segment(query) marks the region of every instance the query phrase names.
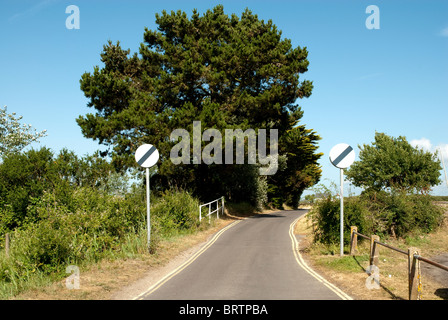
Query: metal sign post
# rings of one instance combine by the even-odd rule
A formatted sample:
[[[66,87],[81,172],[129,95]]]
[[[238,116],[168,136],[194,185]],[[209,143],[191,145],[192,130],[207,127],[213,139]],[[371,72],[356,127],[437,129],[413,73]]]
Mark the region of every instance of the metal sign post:
[[[340,171],[340,256],[343,256],[344,238],[344,233],[343,235],[344,229],[344,209],[343,211],[344,206],[343,199],[344,199],[343,192],[343,175],[344,169],[341,168]]]
[[[348,167],[353,163],[355,158],[355,154],[353,148],[345,143],[341,143],[333,147],[330,152],[330,162],[336,167],[340,169],[340,255],[343,256],[344,238],[344,221],[343,198],[343,170]]]
[[[155,147],[150,144],[143,144],[136,150],[135,157],[136,162],[142,167],[146,168],[146,178],[147,212],[147,235],[148,249],[150,249],[151,234],[150,213],[150,183],[149,168],[156,164],[159,158],[159,152]]]
[[[148,249],[150,246],[151,234],[150,229],[151,231],[150,224],[150,183],[149,168],[146,168],[146,182],[147,208],[147,235]]]

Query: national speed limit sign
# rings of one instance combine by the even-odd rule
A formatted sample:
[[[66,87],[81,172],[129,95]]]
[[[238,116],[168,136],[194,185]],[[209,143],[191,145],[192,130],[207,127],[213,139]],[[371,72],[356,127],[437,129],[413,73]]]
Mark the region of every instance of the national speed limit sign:
[[[352,147],[347,144],[343,143],[342,143],[335,145],[330,151],[330,162],[336,167],[342,169],[348,168],[354,161],[355,159],[355,153]]]
[[[143,144],[136,150],[135,157],[136,162],[142,167],[147,168],[154,166],[157,162],[159,158],[159,153],[158,151],[153,145],[149,144]]]

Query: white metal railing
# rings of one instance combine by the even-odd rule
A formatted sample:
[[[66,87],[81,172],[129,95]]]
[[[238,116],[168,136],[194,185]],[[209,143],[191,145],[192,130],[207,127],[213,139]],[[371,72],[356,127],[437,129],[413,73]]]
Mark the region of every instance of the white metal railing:
[[[202,207],[207,206],[208,206],[208,214],[205,215],[208,216],[209,220],[209,224],[210,222],[210,216],[214,213],[216,212],[217,216],[218,219],[219,217],[219,210],[220,208],[223,216],[224,212],[224,197],[222,197],[208,203],[200,205],[199,208],[199,221],[201,221],[202,217]],[[212,212],[212,204],[213,204],[216,203],[216,210],[215,208]],[[221,200],[221,207],[219,207],[219,203]]]

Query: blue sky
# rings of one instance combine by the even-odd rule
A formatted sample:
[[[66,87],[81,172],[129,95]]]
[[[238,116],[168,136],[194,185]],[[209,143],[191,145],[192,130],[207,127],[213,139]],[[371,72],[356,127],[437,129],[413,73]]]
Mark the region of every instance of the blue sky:
[[[282,32],[282,37],[291,39],[294,46],[307,46],[309,53],[309,71],[301,77],[315,82],[312,96],[299,102],[305,113],[301,121],[321,135],[318,151],[325,153],[320,162],[323,170],[322,183],[339,182],[339,170],[332,166],[328,159],[329,150],[338,143],[348,143],[359,153],[358,145],[372,143],[376,131],[395,136],[403,135],[412,143],[433,151],[437,148],[444,150],[445,164],[448,164],[448,1],[381,1],[377,0],[329,1],[268,1],[264,0],[250,1],[173,1],[127,1],[1,0],[0,5],[0,106],[8,105],[8,111],[23,115],[23,123],[30,123],[39,131],[46,129],[49,135],[31,147],[48,146],[56,152],[65,147],[81,155],[90,154],[103,147],[84,137],[74,119],[94,110],[87,108],[87,101],[79,87],[79,80],[84,71],[92,72],[94,65],[101,65],[100,54],[105,43],[119,40],[122,46],[136,53],[143,38],[144,27],[155,29],[155,13],[180,9],[190,15],[194,7],[202,13],[218,4],[223,4],[226,13],[239,15],[247,7],[264,20],[271,19]],[[79,7],[80,13],[80,29],[66,29],[67,16],[66,7],[73,4]],[[365,11],[370,4],[379,7],[380,29],[366,29],[366,19],[371,15]],[[434,189],[434,194],[448,195],[448,188],[445,182]]]

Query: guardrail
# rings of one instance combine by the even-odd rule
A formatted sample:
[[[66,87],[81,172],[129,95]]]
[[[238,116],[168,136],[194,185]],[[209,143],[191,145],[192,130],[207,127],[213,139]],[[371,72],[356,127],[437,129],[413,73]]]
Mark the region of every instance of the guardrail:
[[[419,253],[419,249],[411,246],[407,251],[396,248],[380,241],[379,236],[375,235],[367,236],[357,232],[357,226],[351,226],[350,255],[357,255],[357,241],[358,236],[370,240],[370,252],[369,265],[372,266],[378,266],[379,256],[379,246],[382,246],[408,256],[408,273],[409,295],[409,300],[415,300],[420,299],[422,288],[421,280],[420,261],[427,263],[444,270],[448,271],[448,267],[423,257]],[[370,267],[369,270],[374,269]]]
[[[214,213],[216,212],[217,216],[218,219],[219,217],[219,209],[223,210],[222,211],[222,215],[224,215],[224,197],[222,197],[208,203],[200,205],[199,208],[199,220],[201,223],[202,215],[202,207],[207,206],[208,206],[208,214],[205,215],[208,216],[209,220],[209,224],[210,222],[210,216]],[[215,208],[212,212],[212,204],[213,204],[216,203],[216,210]],[[219,203],[221,200],[221,207],[219,207]]]

